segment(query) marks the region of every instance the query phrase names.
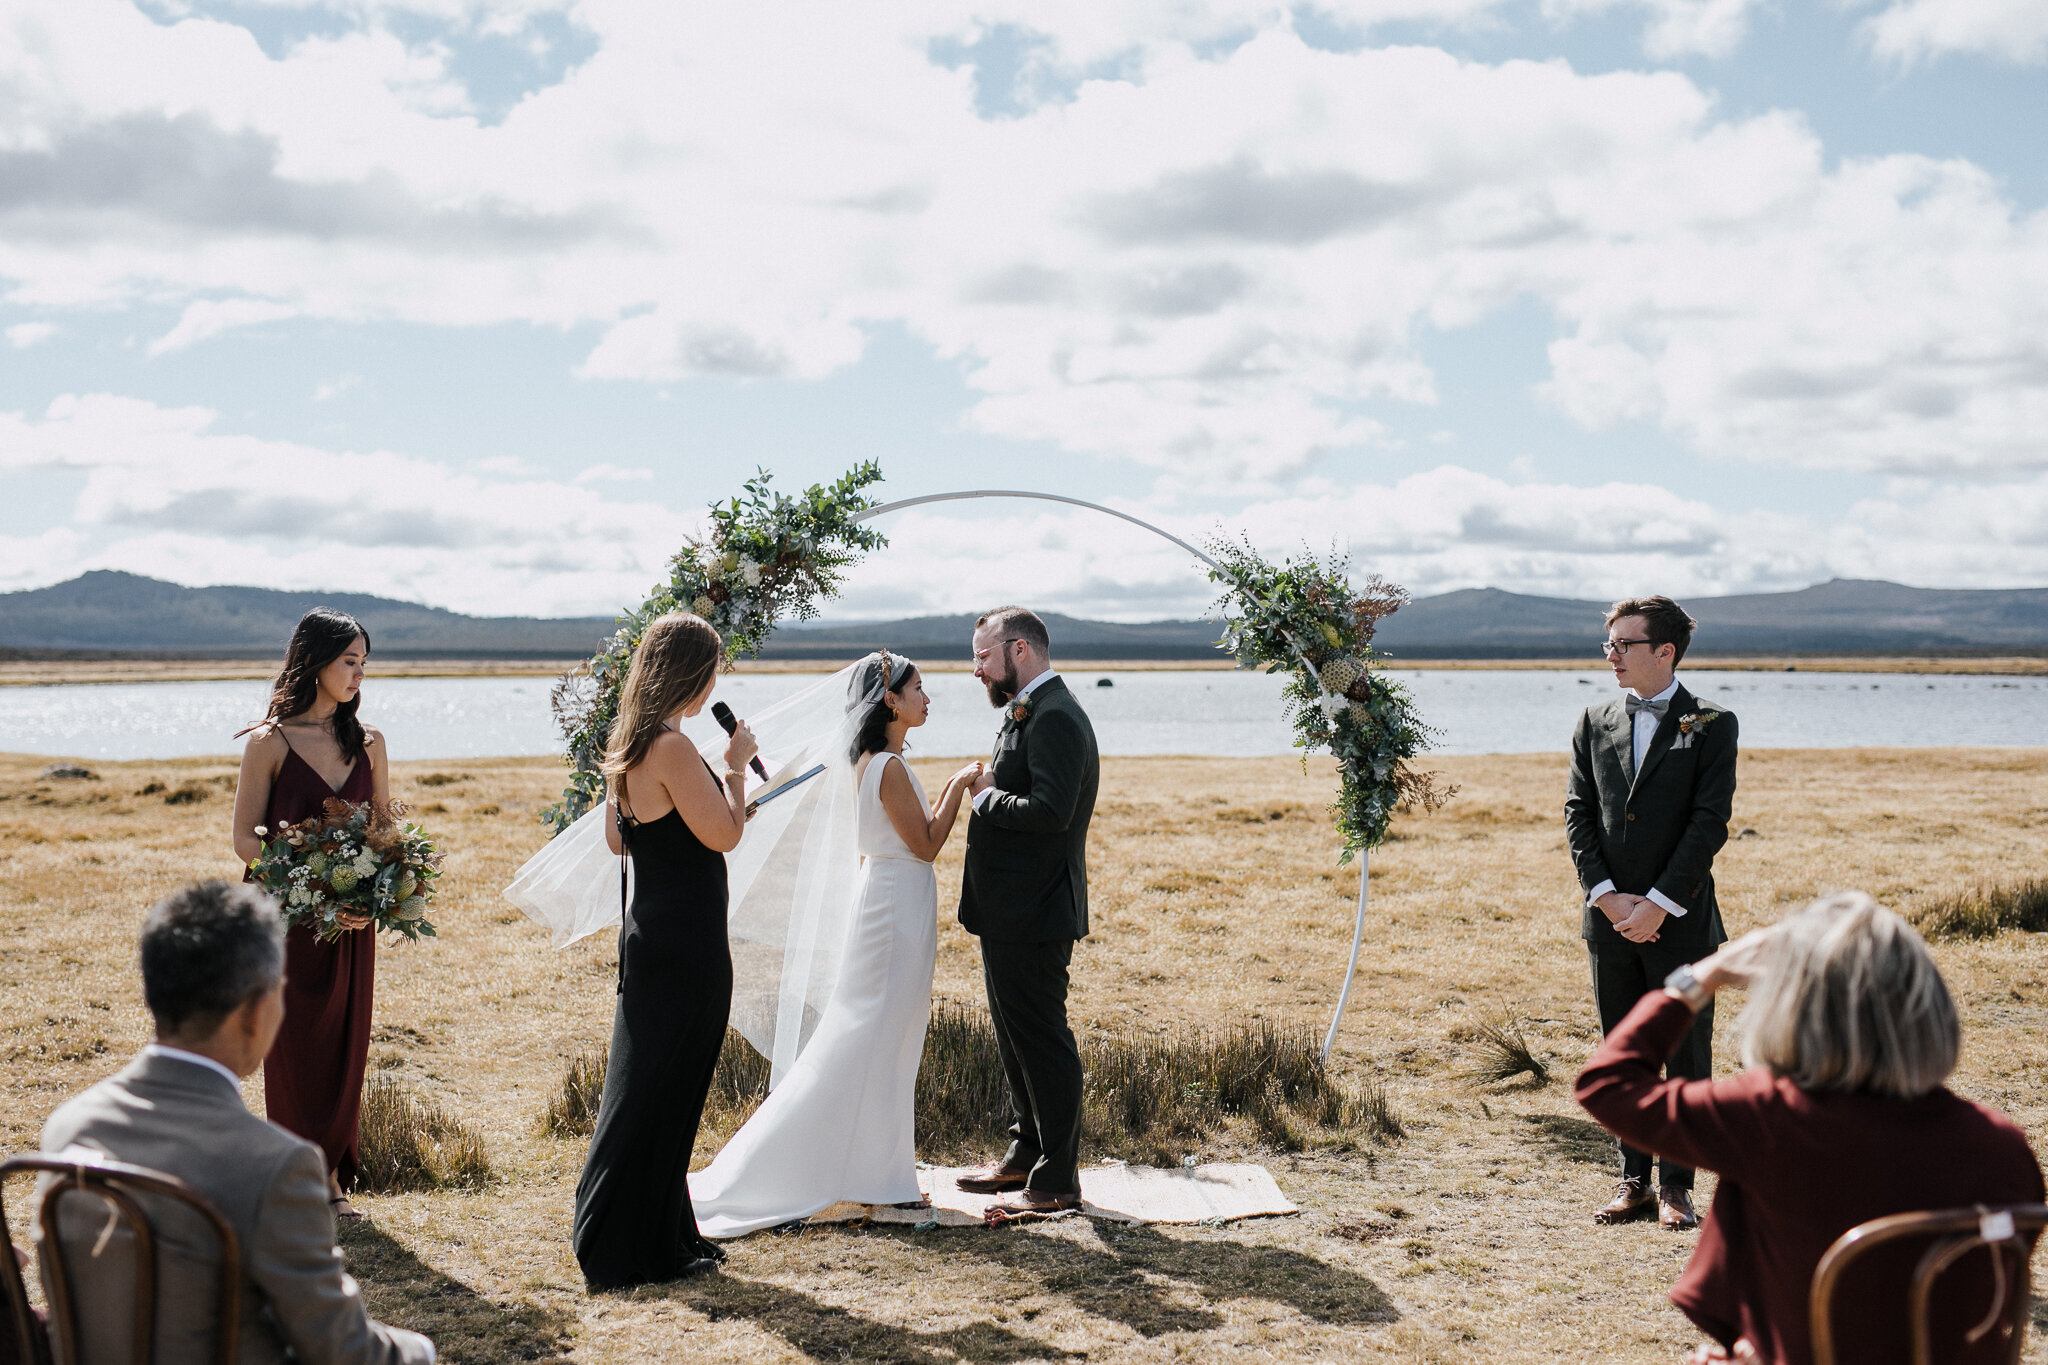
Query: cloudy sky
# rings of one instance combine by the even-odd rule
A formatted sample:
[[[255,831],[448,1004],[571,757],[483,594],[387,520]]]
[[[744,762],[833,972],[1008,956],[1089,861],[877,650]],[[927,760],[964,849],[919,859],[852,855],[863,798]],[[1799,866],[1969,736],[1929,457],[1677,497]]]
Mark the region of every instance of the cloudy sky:
[[[1478,585],[1599,597],[1653,588],[1700,596],[1874,576],[1931,586],[2038,586],[2048,581],[2048,13],[2042,0],[1044,0],[716,5],[643,0],[3,0],[0,25],[0,591],[117,567],[180,581],[369,590],[486,614],[607,612],[642,595],[710,501],[763,465],[793,488],[878,458],[890,497],[978,487],[1037,488],[1110,502],[1196,539],[1242,532],[1267,551],[1333,544],[1420,594]],[[895,515],[835,615],[968,610],[1001,598],[1126,620],[1195,612],[1211,594],[1185,556],[1103,517],[984,502]]]

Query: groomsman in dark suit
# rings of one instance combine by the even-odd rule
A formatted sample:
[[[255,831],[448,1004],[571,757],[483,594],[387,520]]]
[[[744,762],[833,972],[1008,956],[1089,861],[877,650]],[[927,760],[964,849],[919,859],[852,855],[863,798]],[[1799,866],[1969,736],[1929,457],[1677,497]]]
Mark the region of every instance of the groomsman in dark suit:
[[[982,615],[971,638],[976,675],[1004,717],[990,765],[976,785],[964,862],[959,920],[980,942],[990,1011],[1011,1095],[1010,1147],[1002,1161],[958,1178],[961,1190],[1009,1196],[998,1208],[1011,1213],[1048,1213],[1080,1206],[1078,1156],[1084,1073],[1065,1011],[1074,943],[1088,934],[1086,843],[1098,786],[1098,747],[1087,715],[1051,665],[1048,636],[1040,617],[1020,607],[1005,607]]]
[[[1654,596],[1618,601],[1608,612],[1604,652],[1624,696],[1586,710],[1574,731],[1566,814],[1569,846],[1584,893],[1582,936],[1588,944],[1594,992],[1603,1034],[1617,1026],[1642,996],[1667,985],[1690,986],[1690,966],[1726,940],[1712,876],[1712,858],[1725,843],[1736,781],[1737,723],[1734,714],[1697,700],[1675,675],[1697,624],[1669,597]],[[1692,1169],[1662,1158],[1656,1192],[1650,1191],[1651,1155],[1622,1144],[1622,1182],[1594,1220],[1613,1224],[1654,1216],[1667,1229],[1695,1228]],[[1670,1061],[1667,1075],[1692,1079],[1711,1077],[1712,1003],[1707,1003]]]

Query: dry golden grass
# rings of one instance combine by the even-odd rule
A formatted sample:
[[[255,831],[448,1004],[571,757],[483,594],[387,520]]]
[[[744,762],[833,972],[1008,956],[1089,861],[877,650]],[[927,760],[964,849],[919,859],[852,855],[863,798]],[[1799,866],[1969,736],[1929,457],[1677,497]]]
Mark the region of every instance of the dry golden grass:
[[[567,1240],[582,1141],[542,1135],[538,1121],[568,1061],[607,1038],[613,995],[611,944],[593,939],[559,954],[498,893],[543,836],[534,816],[559,788],[559,769],[543,759],[400,764],[395,785],[451,848],[437,942],[381,948],[373,1067],[481,1133],[496,1180],[485,1189],[363,1197],[370,1222],[345,1240],[377,1314],[434,1333],[450,1362],[854,1359],[909,1361],[1308,1359],[1521,1362],[1553,1358],[1670,1362],[1697,1337],[1661,1296],[1690,1251],[1691,1237],[1589,1224],[1611,1178],[1610,1145],[1569,1101],[1568,1079],[1594,1043],[1595,1024],[1560,818],[1563,760],[1542,755],[1442,759],[1462,795],[1438,817],[1405,819],[1374,858],[1369,940],[1335,1062],[1348,1086],[1383,1085],[1408,1134],[1395,1144],[1263,1156],[1304,1214],[1216,1229],[1120,1228],[1080,1223],[1014,1231],[835,1229],[742,1240],[721,1277],[617,1297],[585,1296]],[[1326,773],[1282,760],[1108,760],[1093,843],[1095,934],[1077,951],[1073,1014],[1085,1030],[1323,1022],[1347,951],[1355,876],[1334,866]],[[235,874],[225,837],[233,767],[227,760],[95,765],[100,780],[38,781],[47,758],[0,757],[0,1148],[28,1148],[54,1104],[117,1067],[145,1036],[132,936],[144,907],[187,877]],[[1831,887],[1862,887],[1905,909],[1961,887],[2038,876],[2048,839],[2048,750],[1758,752],[1744,756],[1734,839],[1718,863],[1731,930],[1750,928]],[[1936,945],[1969,1029],[1958,1087],[2048,1138],[2048,938],[2008,933]],[[1555,1079],[1478,1085],[1482,1024],[1510,1012]],[[943,914],[937,990],[942,1002],[979,1003],[974,944]],[[958,839],[941,864],[942,905],[958,881]],[[707,1131],[700,1160],[726,1135]],[[1204,1158],[1245,1156],[1225,1143]]]

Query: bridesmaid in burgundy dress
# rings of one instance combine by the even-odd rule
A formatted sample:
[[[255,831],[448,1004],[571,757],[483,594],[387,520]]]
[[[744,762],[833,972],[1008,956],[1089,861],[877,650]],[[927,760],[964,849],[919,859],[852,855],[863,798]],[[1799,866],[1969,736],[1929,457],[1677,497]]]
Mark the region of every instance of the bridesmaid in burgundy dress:
[[[389,769],[382,736],[357,718],[361,684],[370,647],[369,635],[353,617],[326,607],[305,613],[295,629],[264,720],[250,728],[238,779],[233,828],[234,853],[246,864],[261,851],[256,826],[275,827],[318,816],[327,798],[389,801]],[[322,1147],[329,1169],[330,1201],[339,1219],[359,1218],[344,1194],[355,1182],[358,1162],[358,1120],[371,1025],[376,944],[367,919],[341,915],[346,932],[324,944],[305,926],[292,926],[286,940],[285,1022],[263,1066],[268,1120]]]

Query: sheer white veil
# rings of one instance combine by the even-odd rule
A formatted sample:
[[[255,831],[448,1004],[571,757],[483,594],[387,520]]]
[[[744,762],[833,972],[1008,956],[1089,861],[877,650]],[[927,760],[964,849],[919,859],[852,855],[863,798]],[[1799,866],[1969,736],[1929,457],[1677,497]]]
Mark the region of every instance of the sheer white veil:
[[[861,723],[883,694],[885,675],[900,680],[911,664],[900,656],[872,654],[747,717],[771,774],[762,792],[822,763],[826,772],[760,808],[727,861],[729,886],[728,930],[735,968],[731,1026],[772,1062],[771,1086],[779,1083],[809,1038],[832,993],[858,894],[859,872],[857,788],[851,751]],[[503,894],[531,918],[549,929],[558,949],[620,920],[620,858],[606,847],[602,804],[558,835],[523,865]],[[720,753],[726,738],[707,708],[680,727],[707,757]]]

